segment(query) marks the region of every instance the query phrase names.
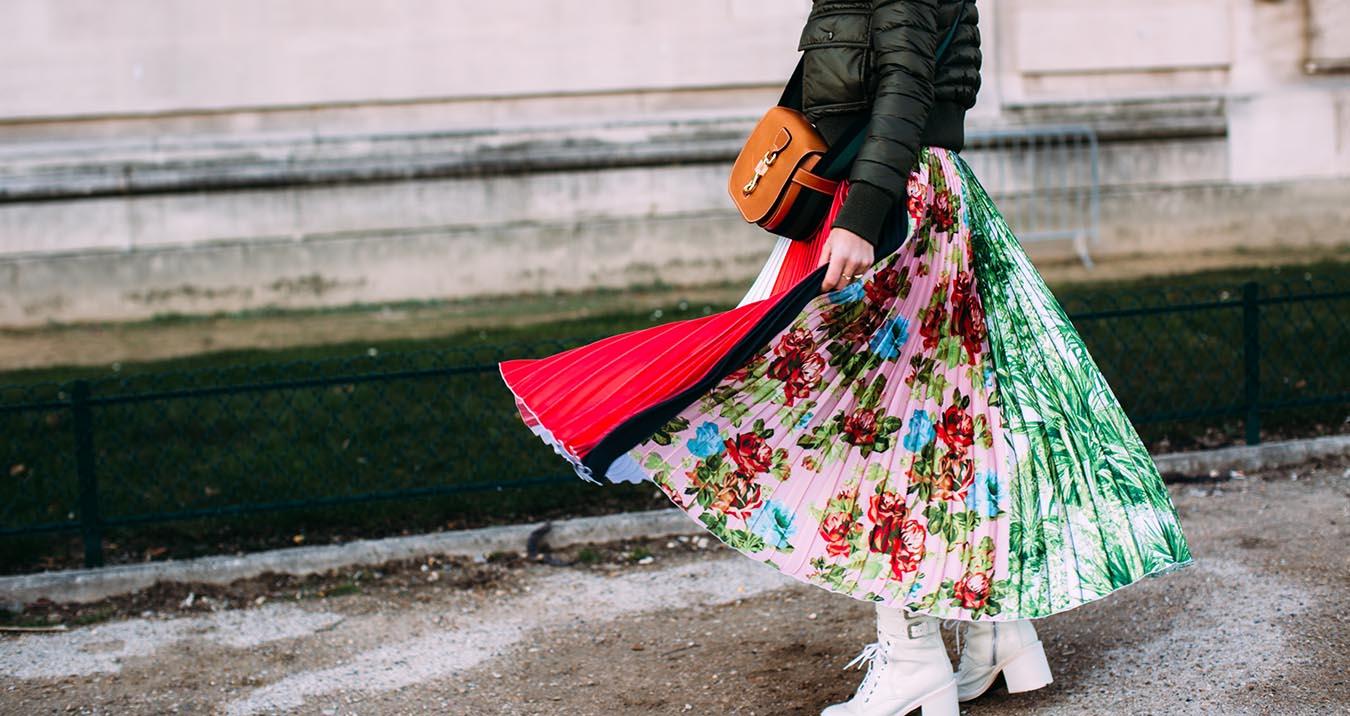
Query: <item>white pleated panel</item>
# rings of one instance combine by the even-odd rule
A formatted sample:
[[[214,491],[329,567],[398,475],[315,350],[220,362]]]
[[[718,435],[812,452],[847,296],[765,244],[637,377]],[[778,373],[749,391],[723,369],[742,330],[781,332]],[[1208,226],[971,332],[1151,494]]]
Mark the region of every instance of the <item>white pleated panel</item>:
[[[791,239],[779,236],[766,262],[759,275],[748,291],[738,304],[738,308],[750,303],[768,298],[781,270],[785,258],[792,243]]]

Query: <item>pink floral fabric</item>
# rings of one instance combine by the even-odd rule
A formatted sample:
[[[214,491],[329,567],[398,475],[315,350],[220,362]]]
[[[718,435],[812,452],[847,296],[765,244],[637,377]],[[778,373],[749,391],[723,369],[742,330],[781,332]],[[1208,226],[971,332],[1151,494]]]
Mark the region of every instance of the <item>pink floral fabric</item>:
[[[970,226],[963,218],[962,177],[946,150],[926,149],[908,187],[912,233],[901,246],[844,289],[816,297],[789,327],[714,389],[629,453],[674,502],[734,549],[794,577],[854,597],[950,618],[998,618],[1008,587],[1008,500],[1017,462],[1009,456],[996,376],[990,357],[985,314],[976,282]]]

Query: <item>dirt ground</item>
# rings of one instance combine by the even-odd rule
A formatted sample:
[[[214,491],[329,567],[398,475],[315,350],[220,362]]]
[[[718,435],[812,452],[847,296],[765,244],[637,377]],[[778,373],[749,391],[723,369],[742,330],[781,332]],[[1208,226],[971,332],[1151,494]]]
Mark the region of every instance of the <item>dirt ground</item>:
[[[873,625],[868,605],[794,582],[703,537],[582,548],[549,555],[559,566],[500,554],[490,562],[408,563],[302,580],[262,579],[205,594],[182,585],[79,609],[42,605],[28,614],[36,622],[95,621],[64,632],[0,636],[0,714],[308,714],[318,715],[739,714],[810,715],[852,693],[863,673],[841,669],[869,639]],[[1202,476],[1170,486],[1197,564],[1138,583],[1096,602],[1036,622],[1056,680],[1046,689],[1017,696],[995,691],[962,708],[965,714],[1293,715],[1342,713],[1350,699],[1350,607],[1350,457],[1255,473]]]
[[[207,352],[250,348],[270,349],[350,342],[432,338],[480,328],[544,323],[618,311],[649,310],[685,301],[693,305],[730,305],[740,300],[749,282],[697,288],[653,288],[630,291],[474,300],[410,306],[285,312],[239,317],[213,317],[126,323],[60,325],[29,329],[0,329],[0,371],[63,365],[103,366],[132,361],[153,361]],[[1228,268],[1270,266],[1335,258],[1344,253],[1337,247],[1301,249],[1294,257],[1287,250],[1195,253],[1182,256],[1114,256],[1087,269],[1074,258],[1038,258],[1032,253],[1041,274],[1051,284],[1110,281]]]

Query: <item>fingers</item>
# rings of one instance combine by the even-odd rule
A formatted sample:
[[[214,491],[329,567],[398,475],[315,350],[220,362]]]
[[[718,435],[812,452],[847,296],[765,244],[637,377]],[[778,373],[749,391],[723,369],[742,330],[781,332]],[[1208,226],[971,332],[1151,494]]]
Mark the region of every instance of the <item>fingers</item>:
[[[839,268],[836,266],[837,262],[832,251],[833,237],[831,234],[826,240],[823,246],[817,268],[828,264],[830,267],[822,283],[822,290],[827,292],[833,290],[832,286],[839,274]]]
[[[843,271],[844,261],[842,257],[832,258],[822,286],[825,291],[833,291],[842,286],[842,282],[841,278]]]
[[[841,254],[837,254],[831,258],[829,269],[822,284],[822,289],[827,292],[838,290],[844,288],[855,280],[867,269],[867,265],[855,259],[851,259]]]
[[[841,257],[833,261],[824,281],[823,285],[824,291],[833,291],[842,289],[857,280],[869,268],[868,264],[853,259],[851,260]]]
[[[835,242],[836,233],[831,233],[823,247],[818,267],[828,264],[829,268],[822,282],[822,291],[829,292],[842,289],[853,282],[871,267],[873,252],[872,247],[859,238],[853,241],[841,239],[842,243]],[[842,230],[835,230],[845,237],[852,235]]]

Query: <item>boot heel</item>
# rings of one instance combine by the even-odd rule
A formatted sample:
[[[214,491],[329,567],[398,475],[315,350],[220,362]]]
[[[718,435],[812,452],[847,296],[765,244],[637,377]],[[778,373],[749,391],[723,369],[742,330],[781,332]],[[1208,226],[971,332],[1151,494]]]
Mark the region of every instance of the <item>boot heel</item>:
[[[960,716],[960,710],[957,695],[957,684],[952,684],[932,694],[921,703],[921,716]]]
[[[1041,688],[1052,682],[1052,678],[1042,643],[1038,641],[1021,652],[1001,669],[1009,693],[1029,691]]]

